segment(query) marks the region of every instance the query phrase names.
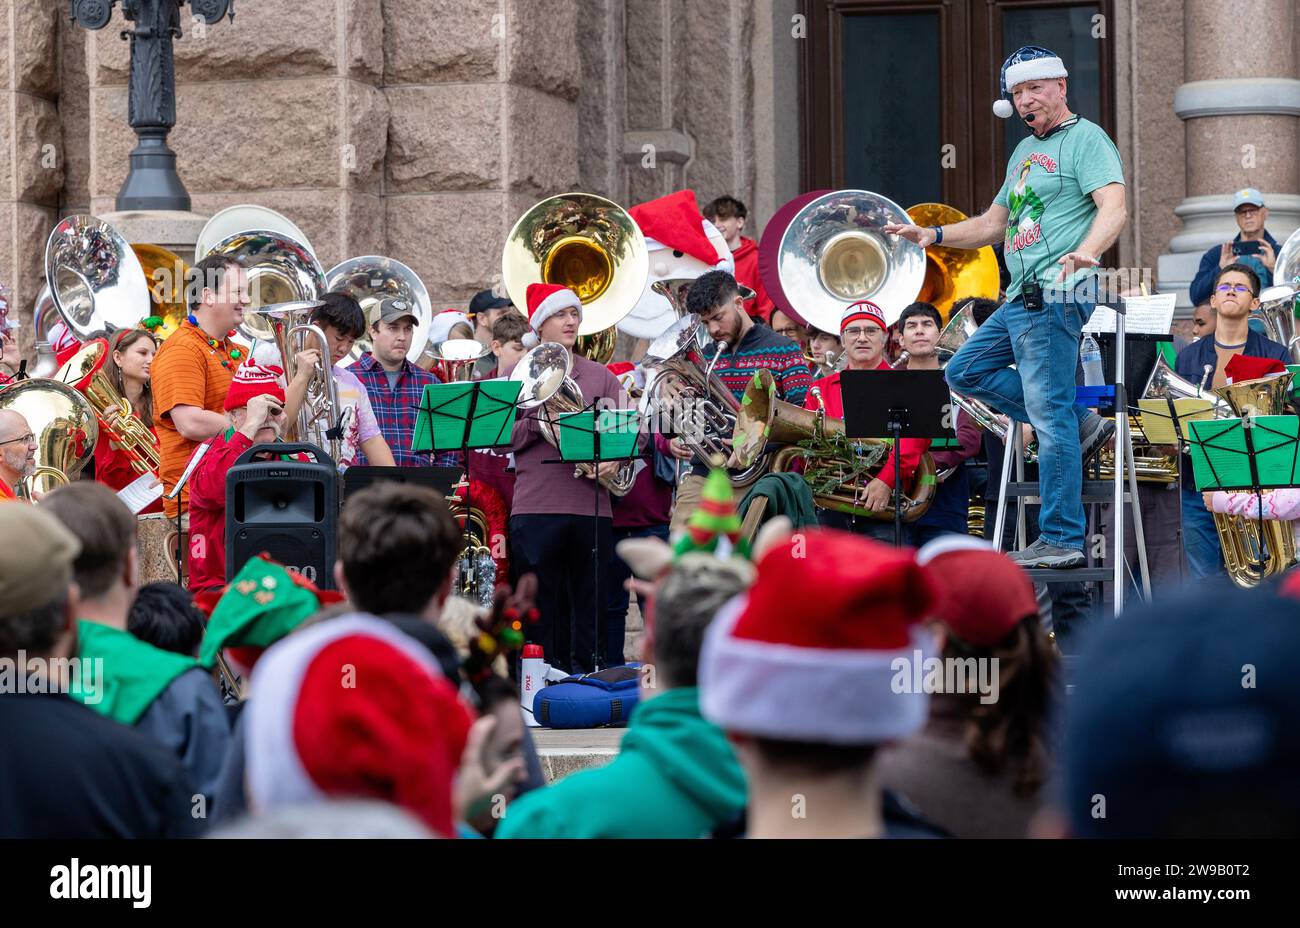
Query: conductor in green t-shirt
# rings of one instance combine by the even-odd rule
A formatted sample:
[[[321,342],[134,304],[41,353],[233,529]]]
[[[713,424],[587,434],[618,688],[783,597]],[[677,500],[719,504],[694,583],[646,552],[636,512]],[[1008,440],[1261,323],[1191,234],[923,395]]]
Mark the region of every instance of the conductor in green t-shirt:
[[[1026,45],[1012,54],[1004,64],[995,114],[1007,119],[1015,111],[1031,131],[1010,156],[1003,184],[992,205],[982,215],[950,225],[926,228],[908,224],[887,225],[884,232],[896,233],[924,247],[935,243],[968,250],[1003,241],[1005,263],[1011,276],[1004,304],[977,330],[946,366],[946,379],[952,389],[981,400],[1015,420],[1032,424],[1037,436],[1041,499],[1039,539],[1012,557],[1025,567],[1075,568],[1084,565],[1085,518],[1081,500],[1084,463],[1114,435],[1114,423],[1074,403],[1081,328],[1091,315],[1096,299],[1096,270],[1101,255],[1115,242],[1127,219],[1122,163],[1115,145],[1099,126],[1071,112],[1067,100],[1067,70],[1059,57],[1044,48]]]

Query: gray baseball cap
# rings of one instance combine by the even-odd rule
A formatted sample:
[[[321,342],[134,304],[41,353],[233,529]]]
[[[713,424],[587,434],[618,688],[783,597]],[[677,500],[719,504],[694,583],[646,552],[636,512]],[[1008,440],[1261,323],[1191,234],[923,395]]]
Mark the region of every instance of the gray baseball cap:
[[[409,316],[417,326],[419,322],[418,313],[413,303],[403,298],[397,297],[390,297],[382,300],[373,312],[372,323],[376,323],[381,321],[392,323]]]

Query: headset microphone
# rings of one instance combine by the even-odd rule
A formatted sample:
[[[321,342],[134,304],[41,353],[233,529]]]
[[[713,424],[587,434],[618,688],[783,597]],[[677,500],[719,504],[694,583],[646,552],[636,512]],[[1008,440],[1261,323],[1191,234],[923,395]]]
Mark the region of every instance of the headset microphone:
[[[1031,113],[1023,117],[1025,122],[1032,123],[1035,119],[1035,113]]]

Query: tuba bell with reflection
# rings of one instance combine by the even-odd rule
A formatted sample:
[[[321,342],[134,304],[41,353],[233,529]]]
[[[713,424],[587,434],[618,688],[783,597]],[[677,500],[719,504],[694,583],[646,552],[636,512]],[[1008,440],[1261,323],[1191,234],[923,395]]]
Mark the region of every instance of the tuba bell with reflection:
[[[0,409],[10,410],[23,415],[34,435],[37,445],[34,472],[13,490],[22,498],[33,499],[35,493],[44,493],[66,484],[80,473],[93,456],[99,432],[96,414],[89,401],[75,389],[57,380],[43,379],[29,379],[13,383],[0,389]]]
[[[577,295],[583,306],[577,352],[597,363],[606,364],[613,356],[617,335],[614,326],[630,312],[641,298],[650,269],[645,237],[631,216],[615,203],[599,196],[575,192],[544,199],[522,215],[509,233],[502,258],[502,274],[505,287],[515,307],[527,306],[526,291],[529,284],[541,282],[567,287]]]
[[[1255,519],[1215,512],[1214,519],[1229,577],[1236,586],[1245,589],[1254,588],[1264,579],[1287,570],[1297,561],[1297,548],[1292,523],[1277,520]],[[1293,375],[1289,373],[1232,384],[1213,391],[1227,403],[1236,416],[1284,414],[1290,397]]]
[[[804,460],[804,476],[819,507],[865,518],[894,520],[893,503],[879,511],[863,509],[858,502],[858,494],[888,461],[892,442],[881,439],[846,439],[843,420],[825,416],[824,408],[813,412],[776,398],[776,384],[770,370],[759,369],[746,389],[737,414],[732,443],[734,450],[729,465],[747,467],[775,445],[779,447],[772,458],[769,470],[773,473],[789,471],[797,458]],[[902,521],[911,523],[925,514],[933,498],[935,490],[935,464],[928,452],[923,455],[913,480],[913,492],[904,496]]]
[[[45,256],[46,279],[55,308],[71,332],[83,341],[98,332],[130,328],[150,314],[149,292],[143,268],[134,251],[111,225],[91,215],[72,215],[61,220],[52,231],[47,241]]]
[[[1294,285],[1281,285],[1265,289],[1259,294],[1260,306],[1251,315],[1261,320],[1268,338],[1281,344],[1287,348],[1292,363],[1300,363],[1300,337],[1296,332],[1296,311],[1297,298],[1300,294]],[[1300,261],[1300,255],[1296,255],[1295,260]]]
[[[408,359],[414,364],[426,354],[432,317],[432,305],[427,289],[419,276],[407,265],[390,257],[371,255],[350,258],[331,268],[326,275],[326,291],[347,293],[358,301],[369,323],[373,311],[383,299],[401,298],[415,308],[417,323],[407,354]],[[368,328],[366,333],[355,341],[350,357],[352,362],[371,350]]]
[[[154,330],[154,334],[160,342],[178,329],[189,313],[185,290],[189,269],[181,257],[168,249],[152,244],[135,243],[130,246],[142,266],[148,285],[148,290],[154,316],[162,319],[162,324]]]
[[[893,324],[906,306],[915,300],[925,278],[926,254],[918,245],[898,235],[886,234],[882,228],[891,223],[905,224],[911,221],[902,207],[882,195],[862,190],[839,190],[815,198],[796,213],[784,230],[779,246],[777,276],[787,301],[808,324],[825,332],[837,333],[844,308],[858,300],[869,299],[881,307],[889,324]]]
[[[434,364],[433,370],[444,383],[467,382],[472,379],[475,364],[492,350],[476,340],[459,338],[446,340],[430,346],[425,351],[425,356],[432,360]]]
[[[572,366],[572,358],[564,346],[553,342],[543,342],[526,353],[513,369],[510,379],[523,382],[517,403],[521,410],[541,409],[537,422],[542,436],[552,447],[559,448],[557,419],[560,415],[582,411],[587,406],[580,387],[569,376]],[[618,470],[613,476],[599,476],[599,482],[614,496],[624,496],[631,490],[635,477],[635,460],[620,460]],[[594,465],[590,463],[577,463],[574,472],[574,477],[584,477],[592,473]]]

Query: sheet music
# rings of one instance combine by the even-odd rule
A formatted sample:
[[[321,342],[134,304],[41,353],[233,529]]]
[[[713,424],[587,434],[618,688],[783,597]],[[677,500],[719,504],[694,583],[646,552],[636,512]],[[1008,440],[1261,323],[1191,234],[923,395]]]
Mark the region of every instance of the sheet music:
[[[1162,293],[1148,296],[1137,296],[1123,297],[1126,314],[1125,330],[1127,334],[1165,335],[1170,333],[1177,293]],[[1116,311],[1111,307],[1098,305],[1082,331],[1093,334],[1116,332]]]
[[[145,473],[117,492],[117,496],[134,514],[138,514],[163,495],[163,485],[156,475],[152,473]]]

